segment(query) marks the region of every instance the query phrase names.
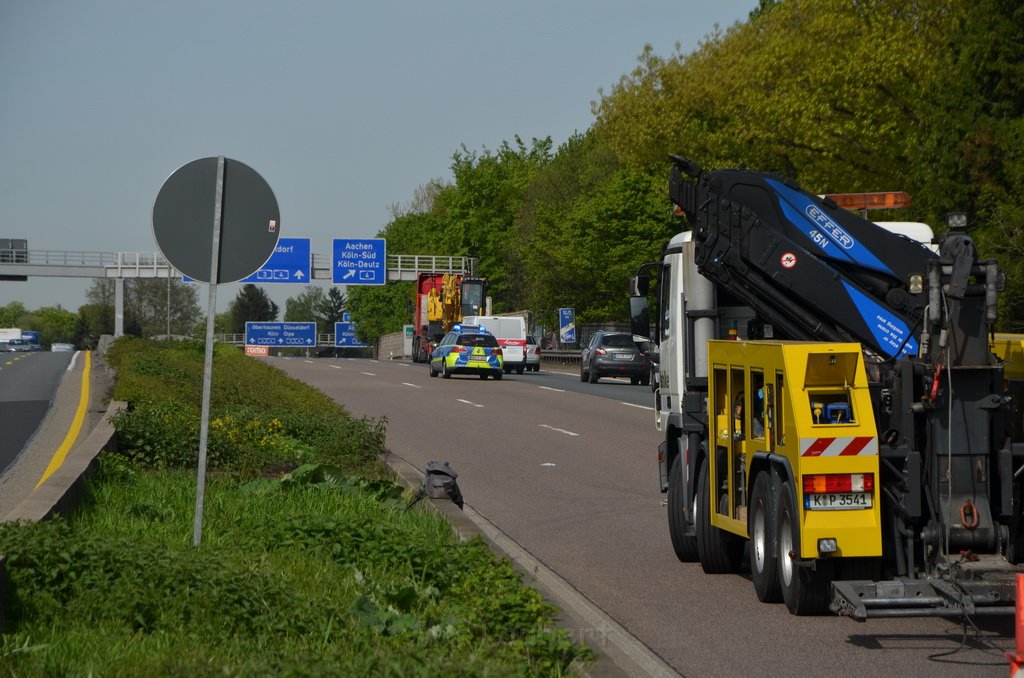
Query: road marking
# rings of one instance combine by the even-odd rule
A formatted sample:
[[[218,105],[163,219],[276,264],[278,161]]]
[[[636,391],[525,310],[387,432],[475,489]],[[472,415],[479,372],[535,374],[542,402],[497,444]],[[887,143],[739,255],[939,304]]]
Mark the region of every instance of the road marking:
[[[547,462],[540,464],[541,467],[555,467],[556,465],[555,463]]]
[[[545,424],[541,424],[538,426],[557,432],[574,437],[578,437],[580,434],[563,429],[555,427]]]
[[[60,446],[54,454],[42,476],[36,486],[37,489],[55,472],[60,468],[78,436],[84,420],[89,399],[89,378],[91,366],[91,352],[86,352],[80,394],[80,400],[71,427]]]
[[[555,392],[564,393],[565,391],[564,389],[560,389],[551,387],[543,386],[538,386],[538,388],[545,390],[553,391]]]
[[[403,385],[419,389],[423,387],[420,385],[404,382],[402,382],[402,386]]]
[[[462,399],[457,399],[457,402],[460,402],[466,404],[471,405],[475,407],[481,408],[485,407],[481,404],[478,404],[471,401],[466,400]]]
[[[368,376],[376,376],[376,374],[375,373],[365,372],[361,372],[361,374]]]
[[[653,411],[655,409],[650,406],[645,406],[637,404],[620,401],[620,404],[632,407],[649,411]]]
[[[314,361],[310,360],[304,360],[305,363],[310,364],[314,364]]]
[[[335,365],[328,365],[332,368],[337,369],[341,369],[341,366]]]

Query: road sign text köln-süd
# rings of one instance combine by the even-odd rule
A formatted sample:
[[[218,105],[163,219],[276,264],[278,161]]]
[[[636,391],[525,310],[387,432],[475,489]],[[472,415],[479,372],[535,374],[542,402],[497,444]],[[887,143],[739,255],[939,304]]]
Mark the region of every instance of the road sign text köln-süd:
[[[355,331],[355,324],[350,322],[335,322],[335,347],[366,347],[367,345],[357,339]]]
[[[381,238],[371,239],[333,239],[333,283],[349,285],[383,285],[387,283],[386,260],[386,240]]]
[[[317,342],[316,322],[264,322],[250,321],[245,323],[245,345],[292,347],[314,347]]]

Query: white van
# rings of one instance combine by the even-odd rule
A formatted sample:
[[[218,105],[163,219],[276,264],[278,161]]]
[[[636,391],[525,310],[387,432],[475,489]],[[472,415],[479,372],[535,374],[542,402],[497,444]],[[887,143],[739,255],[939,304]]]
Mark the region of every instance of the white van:
[[[463,318],[463,323],[469,325],[480,325],[493,334],[502,348],[504,372],[509,373],[514,370],[517,374],[523,374],[526,367],[526,338],[527,334],[525,319],[520,316],[467,316]]]

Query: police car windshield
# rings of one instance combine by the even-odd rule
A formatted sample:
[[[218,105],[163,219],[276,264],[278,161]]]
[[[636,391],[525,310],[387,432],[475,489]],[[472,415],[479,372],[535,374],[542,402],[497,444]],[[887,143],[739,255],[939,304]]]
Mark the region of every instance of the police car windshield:
[[[497,347],[498,343],[495,337],[489,334],[461,334],[458,338],[458,344],[464,346],[474,346]]]

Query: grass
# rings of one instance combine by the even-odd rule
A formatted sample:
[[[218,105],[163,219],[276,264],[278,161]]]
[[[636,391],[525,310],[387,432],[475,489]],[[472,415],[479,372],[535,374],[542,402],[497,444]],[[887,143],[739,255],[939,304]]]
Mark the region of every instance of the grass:
[[[522,581],[507,561],[496,559],[482,541],[458,542],[447,523],[433,512],[408,507],[408,500],[375,460],[383,448],[382,421],[354,420],[320,394],[255,361],[218,354],[214,360],[235,365],[214,379],[257,377],[270,398],[292,390],[283,407],[267,409],[255,402],[242,409],[229,396],[232,386],[222,383],[212,416],[226,421],[227,432],[207,482],[201,548],[191,546],[195,498],[191,419],[173,416],[166,402],[191,403],[181,383],[194,382],[203,357],[194,348],[119,341],[113,354],[120,373],[114,396],[134,404],[119,423],[143,446],[102,455],[85,504],[72,515],[41,523],[0,525],[0,552],[7,554],[9,623],[0,639],[0,672],[10,675],[441,675],[563,675],[574,661],[591,655],[553,626],[553,607]],[[356,439],[325,444],[323,427],[335,436],[340,430]],[[257,420],[238,415],[244,411],[261,413]]]

